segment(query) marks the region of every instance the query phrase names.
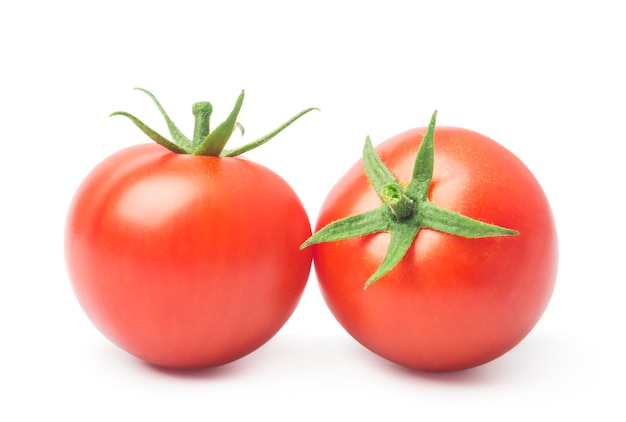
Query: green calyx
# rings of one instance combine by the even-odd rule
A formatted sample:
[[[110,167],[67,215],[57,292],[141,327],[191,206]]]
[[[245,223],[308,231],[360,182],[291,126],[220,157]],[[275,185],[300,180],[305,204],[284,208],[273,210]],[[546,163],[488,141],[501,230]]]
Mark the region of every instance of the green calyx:
[[[121,115],[129,118],[134,124],[154,141],[160,145],[176,153],[207,156],[234,157],[261,146],[305,114],[318,108],[308,108],[302,111],[284,123],[280,127],[253,142],[232,150],[224,150],[225,146],[234,131],[238,129],[244,134],[244,127],[236,120],[244,100],[244,90],[238,97],[234,107],[226,119],[211,132],[210,127],[210,119],[213,109],[210,102],[200,102],[193,104],[192,110],[195,120],[193,138],[189,140],[178,128],[170,118],[154,95],[143,88],[134,88],[147,94],[153,101],[159,110],[166,123],[173,140],[169,140],[149,127],[136,117],[126,112],[119,111],[113,113],[109,116]]]
[[[300,248],[303,249],[314,244],[341,240],[379,232],[389,232],[391,236],[389,246],[386,255],[378,269],[364,284],[365,289],[390,271],[405,255],[421,228],[427,228],[454,235],[470,238],[509,236],[518,235],[517,231],[479,221],[449,210],[442,208],[428,200],[428,190],[432,179],[434,164],[434,131],[437,112],[434,111],[427,131],[424,136],[416,158],[411,181],[406,187],[402,186],[380,159],[372,145],[371,140],[367,137],[363,152],[363,160],[365,172],[371,184],[383,202],[382,206],[357,215],[350,216],[328,224],[310,237]]]

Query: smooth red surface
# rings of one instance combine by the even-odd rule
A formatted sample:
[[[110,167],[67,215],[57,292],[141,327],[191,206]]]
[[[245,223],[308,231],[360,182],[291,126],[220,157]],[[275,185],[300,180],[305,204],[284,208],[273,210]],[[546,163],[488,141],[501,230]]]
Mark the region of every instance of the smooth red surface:
[[[355,339],[375,353],[399,364],[416,369],[439,371],[464,369],[490,361],[511,349],[527,335],[542,315],[552,295],[557,271],[557,235],[550,207],[542,189],[527,167],[509,151],[492,140],[474,132],[457,128],[439,127],[435,129],[435,152],[434,173],[429,195],[431,202],[476,219],[520,231],[518,236],[470,240],[422,228],[405,257],[393,270],[363,291],[364,282],[373,274],[384,258],[389,238],[387,233],[374,234],[342,241],[314,245],[314,263],[322,293],[333,315]],[[366,177],[360,160],[347,173],[330,192],[323,205],[316,226],[318,230],[330,222],[380,206],[381,202]],[[383,161],[405,186],[410,179],[416,154],[426,127],[403,132],[378,146],[377,150]]]
[[[241,158],[200,157],[172,153],[154,143],[127,148],[107,158],[88,175],[76,193],[67,218],[65,245],[67,267],[76,295],[89,318],[108,338],[125,350],[150,363],[171,367],[201,367],[219,365],[238,359],[261,346],[279,330],[293,312],[301,296],[310,271],[312,251],[299,251],[299,246],[311,233],[309,220],[299,199],[285,181],[267,168]]]

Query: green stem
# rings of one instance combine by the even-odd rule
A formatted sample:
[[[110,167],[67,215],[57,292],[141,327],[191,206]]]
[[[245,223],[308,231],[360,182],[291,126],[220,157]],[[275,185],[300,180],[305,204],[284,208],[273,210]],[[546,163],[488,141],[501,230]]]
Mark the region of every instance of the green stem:
[[[206,138],[210,132],[210,119],[213,109],[212,104],[208,102],[199,102],[192,105],[192,112],[195,118],[195,122],[193,138],[193,145],[194,151],[199,146],[200,142]]]
[[[381,193],[381,198],[386,205],[389,206],[397,221],[405,220],[410,218],[414,215],[416,208],[415,202],[406,195],[404,193],[402,187],[394,183],[383,186]]]

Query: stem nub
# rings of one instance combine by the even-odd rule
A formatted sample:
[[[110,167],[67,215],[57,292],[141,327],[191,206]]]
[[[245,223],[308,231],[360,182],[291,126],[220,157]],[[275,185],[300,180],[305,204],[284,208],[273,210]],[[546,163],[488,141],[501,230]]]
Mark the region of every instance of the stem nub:
[[[396,218],[397,222],[411,218],[414,215],[416,207],[414,201],[404,194],[402,187],[396,184],[388,184],[383,187],[381,193],[381,198],[385,204],[389,207]]]
[[[210,132],[210,119],[213,109],[212,104],[208,102],[199,102],[192,105],[192,112],[195,118],[194,132],[192,140],[196,149],[199,144]]]

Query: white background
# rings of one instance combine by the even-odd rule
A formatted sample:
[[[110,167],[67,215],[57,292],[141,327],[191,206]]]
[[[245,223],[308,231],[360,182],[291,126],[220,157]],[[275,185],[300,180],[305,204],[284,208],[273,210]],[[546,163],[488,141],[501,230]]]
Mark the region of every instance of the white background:
[[[621,1],[527,1],[514,3],[493,1],[267,1],[41,1],[3,2],[0,11],[1,244],[0,281],[0,420],[166,420],[358,420],[367,416],[380,420],[568,420],[577,415],[586,420],[623,421],[626,368],[624,338],[626,275],[624,268],[624,158],[626,106],[625,17]],[[556,291],[544,318],[520,345],[500,359],[476,369],[450,374],[422,374],[403,369],[365,351],[340,328],[324,305],[313,272],[301,304],[280,333],[254,354],[219,369],[187,373],[154,370],[112,345],[90,324],[75,300],[65,272],[62,244],[65,213],[76,187],[94,165],[118,149],[146,140],[125,118],[107,118],[115,110],[130,111],[165,133],[163,122],[148,97],[132,88],[139,86],[154,92],[180,127],[192,130],[191,102],[209,100],[215,105],[214,121],[225,118],[242,87],[247,94],[240,120],[248,130],[244,139],[234,136],[231,147],[263,135],[305,107],[320,107],[261,149],[246,156],[279,172],[301,196],[313,223],[325,194],[359,155],[367,133],[376,144],[405,129],[426,125],[434,108],[439,110],[438,124],[466,127],[496,139],[521,158],[540,180],[553,206],[560,237],[560,264]]]

